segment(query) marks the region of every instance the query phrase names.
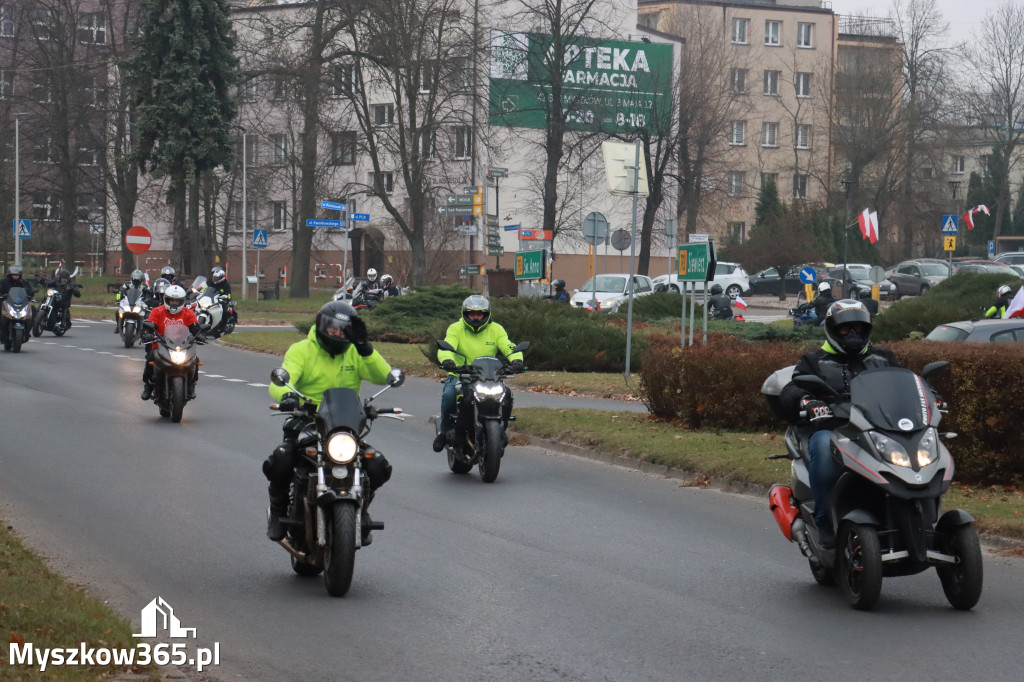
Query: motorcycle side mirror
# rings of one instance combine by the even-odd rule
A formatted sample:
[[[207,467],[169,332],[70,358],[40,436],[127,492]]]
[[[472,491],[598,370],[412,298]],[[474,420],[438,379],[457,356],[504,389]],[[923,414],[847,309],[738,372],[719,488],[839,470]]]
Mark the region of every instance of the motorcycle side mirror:
[[[439,340],[435,343],[437,343],[438,347],[442,350],[453,352],[457,352],[457,350],[450,344],[444,340]]]
[[[528,349],[530,345],[530,341],[524,341],[514,346],[511,352],[514,353],[524,351]]]
[[[271,374],[271,380],[274,385],[279,386],[286,386],[290,380],[290,375],[288,371],[283,368],[275,368]]]
[[[793,377],[792,382],[800,388],[816,396],[820,397],[833,395],[834,391],[826,382],[816,375],[804,374]]]
[[[948,361],[934,361],[925,365],[920,375],[925,378],[943,371],[948,367]]]
[[[390,371],[387,378],[387,384],[391,387],[398,387],[403,385],[406,377],[403,370],[396,368]]]

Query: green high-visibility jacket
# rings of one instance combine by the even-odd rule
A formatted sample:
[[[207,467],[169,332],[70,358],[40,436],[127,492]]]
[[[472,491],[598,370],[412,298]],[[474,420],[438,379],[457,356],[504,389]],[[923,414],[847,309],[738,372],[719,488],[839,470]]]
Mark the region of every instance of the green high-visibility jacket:
[[[457,365],[470,364],[478,357],[484,356],[505,357],[508,361],[524,359],[521,351],[513,353],[512,348],[516,345],[511,342],[505,329],[500,325],[494,322],[490,322],[479,332],[473,332],[461,319],[449,326],[446,332],[445,341],[453,346],[461,355],[443,350],[438,350],[437,355],[438,361],[442,362],[446,359],[452,359]]]
[[[350,345],[344,353],[333,357],[318,344],[315,325],[309,332],[307,339],[292,344],[286,353],[282,366],[290,375],[290,384],[319,405],[323,393],[330,388],[344,387],[359,391],[364,380],[379,385],[386,385],[391,366],[375,349],[370,356],[364,357],[359,355],[354,345]],[[290,389],[271,384],[269,392],[273,400],[280,401]]]

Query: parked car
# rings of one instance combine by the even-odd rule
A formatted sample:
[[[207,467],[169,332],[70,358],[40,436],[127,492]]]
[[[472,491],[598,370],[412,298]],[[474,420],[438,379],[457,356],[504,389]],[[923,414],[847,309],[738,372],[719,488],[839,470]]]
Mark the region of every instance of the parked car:
[[[990,343],[1001,343],[1024,342],[1024,318],[1013,318],[1009,319],[991,319],[953,322],[939,325],[926,336],[926,340],[945,341],[957,341]]]
[[[843,286],[843,298],[860,299],[865,291],[870,292],[875,283],[870,276],[873,265],[861,263],[850,263],[845,266],[846,270],[844,274],[844,266],[840,266],[830,269],[827,273],[828,282],[835,284],[841,283],[847,279],[851,280],[849,286]],[[880,300],[896,300],[896,287],[890,280],[886,279],[878,284],[880,291]]]
[[[954,261],[953,266],[956,273],[967,272],[990,274],[1000,274],[1019,277],[1020,273],[1008,264],[1000,262],[977,260],[966,260],[962,261]]]
[[[994,261],[1011,265],[1024,265],[1024,251],[1014,251],[1010,252],[1005,252],[1000,254],[993,259]]]
[[[602,274],[590,279],[582,286],[574,291],[569,303],[575,307],[592,309],[590,303],[595,297],[595,283],[596,285],[596,310],[602,312],[612,312],[629,299],[627,284],[630,276],[628,273],[608,273]],[[654,285],[649,277],[642,275],[633,275],[634,283],[633,292],[634,298],[654,293]]]
[[[945,261],[934,259],[915,259],[901,262],[893,268],[889,278],[896,287],[896,299],[908,295],[921,295],[937,284],[950,276],[950,265]]]
[[[714,276],[710,284],[720,284],[725,293],[734,299],[738,296],[748,292],[750,288],[748,275],[738,263],[718,261],[716,265]],[[680,292],[680,285],[676,274],[665,274],[652,278],[656,289],[659,284],[666,286],[669,291]],[[697,292],[704,292],[704,282],[697,282],[695,287]]]
[[[765,269],[750,277],[749,282],[751,294],[758,294],[779,295],[779,276],[777,270],[773,267]],[[808,266],[793,266],[787,274],[784,284],[786,294],[797,294],[804,291],[804,283],[800,282],[799,275],[801,269]],[[815,286],[826,278],[828,268],[820,264],[810,264],[816,274],[816,281]]]

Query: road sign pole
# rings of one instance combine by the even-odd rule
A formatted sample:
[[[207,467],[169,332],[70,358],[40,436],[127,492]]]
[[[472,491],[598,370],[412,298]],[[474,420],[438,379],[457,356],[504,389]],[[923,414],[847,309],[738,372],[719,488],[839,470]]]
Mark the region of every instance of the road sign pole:
[[[640,163],[640,138],[638,134],[635,141],[635,164],[633,170],[634,175],[632,217],[630,248],[631,252],[630,275],[627,285],[628,291],[627,332],[626,347],[625,370],[624,376],[627,382],[630,376],[631,360],[631,339],[633,304],[634,295],[635,239],[638,203],[638,190]]]
[[[243,158],[242,179],[242,239],[241,243],[242,281],[242,289],[241,296],[242,300],[246,300],[247,296],[247,243],[246,241],[247,229],[247,134],[243,128],[242,137],[242,154]]]
[[[500,222],[500,178],[495,176],[495,189],[496,211],[496,217]],[[500,256],[496,249],[495,254],[496,261],[495,266],[496,270],[500,268]],[[488,232],[490,232],[490,228],[488,225]],[[486,211],[484,211],[485,215],[486,216]],[[485,218],[485,224],[486,222],[486,217]]]
[[[21,239],[17,232],[20,221],[20,157],[19,153],[20,149],[20,119],[16,113],[15,118],[15,194],[14,198],[15,206],[14,236],[15,246],[15,260],[14,264],[21,265]]]
[[[347,222],[349,218],[348,215],[349,209],[348,205],[350,200],[347,195],[343,199],[345,208],[341,212],[344,227],[342,231],[344,236],[344,253],[342,273],[343,282],[341,287],[347,286],[347,266],[349,243],[349,234],[350,224]]]

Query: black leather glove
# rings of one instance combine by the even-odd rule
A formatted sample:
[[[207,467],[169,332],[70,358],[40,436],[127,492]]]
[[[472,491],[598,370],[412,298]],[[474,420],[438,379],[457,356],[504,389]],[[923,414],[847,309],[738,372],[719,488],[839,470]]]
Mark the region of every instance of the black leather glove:
[[[800,408],[806,412],[807,417],[811,422],[834,417],[833,413],[830,407],[822,401],[811,398],[805,398],[800,401]]]
[[[523,360],[519,359],[514,359],[510,364],[511,368],[513,372],[518,373],[522,372],[525,368]]]
[[[453,359],[447,358],[441,362],[441,367],[445,370],[449,372],[455,371],[457,365]]]
[[[373,353],[373,347],[369,340],[365,323],[360,317],[352,317],[350,326],[345,331],[346,336],[356,348],[360,356],[367,357]]]
[[[293,392],[288,392],[283,396],[279,403],[279,409],[283,412],[292,412],[297,411],[300,406],[301,399],[299,395]]]

